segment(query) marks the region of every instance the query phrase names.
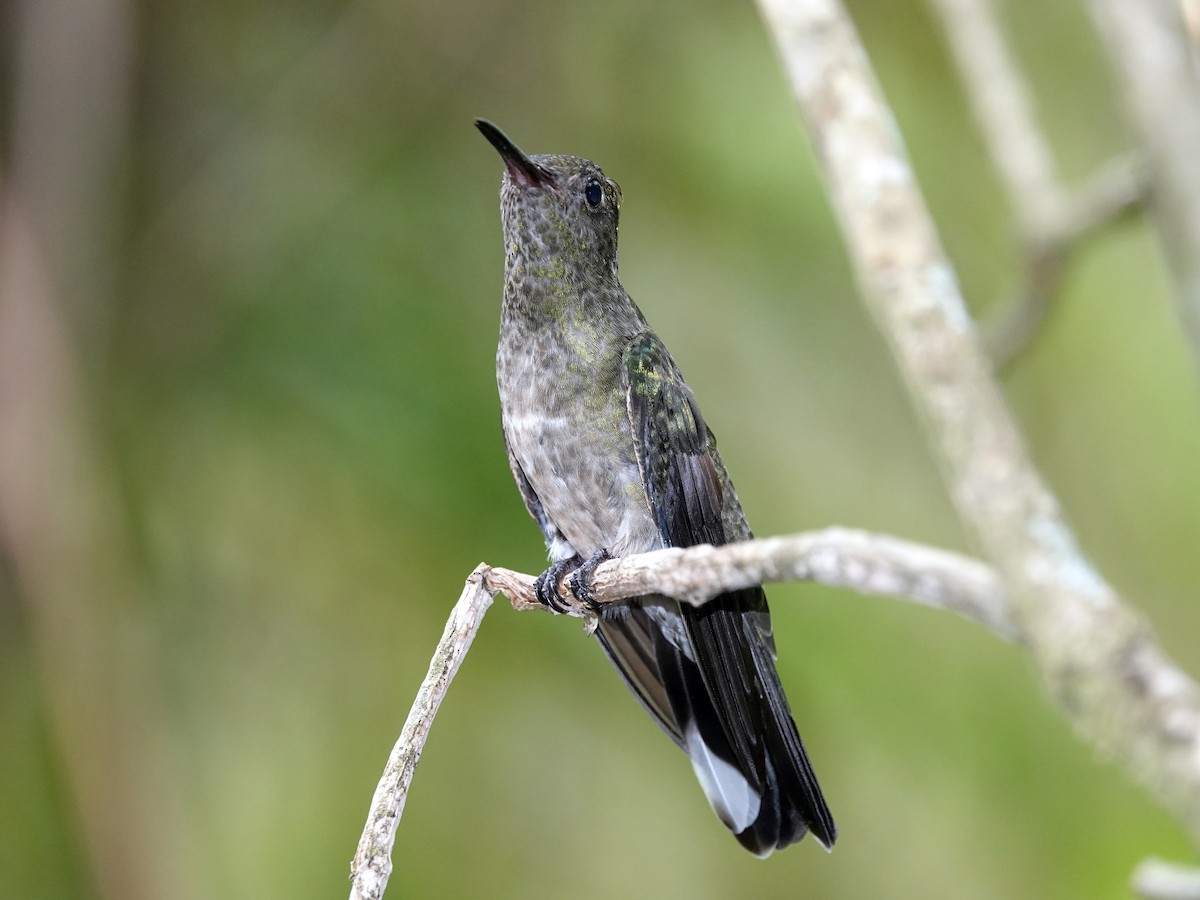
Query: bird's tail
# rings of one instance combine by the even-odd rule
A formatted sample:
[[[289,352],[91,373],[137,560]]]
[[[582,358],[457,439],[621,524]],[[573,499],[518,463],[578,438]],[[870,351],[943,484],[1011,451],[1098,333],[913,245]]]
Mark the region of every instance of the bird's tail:
[[[753,853],[762,856],[800,840],[808,830],[826,850],[831,850],[837,838],[837,828],[825,800],[791,713],[789,705],[775,669],[773,655],[768,652],[756,668],[762,675],[764,707],[763,735],[768,765],[763,806],[759,816],[748,830],[737,835],[740,842]]]
[[[836,828],[801,741],[776,672],[766,601],[760,588],[723,595],[698,609],[658,597],[606,608],[596,635],[626,682],[660,726],[687,753],[713,810],[749,851],[761,857],[798,841],[809,831],[828,849],[836,839]]]

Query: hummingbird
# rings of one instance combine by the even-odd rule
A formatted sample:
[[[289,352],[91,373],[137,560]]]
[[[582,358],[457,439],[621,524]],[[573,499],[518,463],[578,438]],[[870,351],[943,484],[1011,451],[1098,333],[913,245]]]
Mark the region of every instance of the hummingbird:
[[[505,168],[499,193],[506,260],[497,361],[497,378],[507,459],[526,507],[542,531],[552,565],[535,581],[540,603],[562,612],[558,585],[568,573],[576,595],[588,600],[593,571],[603,560],[657,549],[746,540],[753,537],[714,439],[676,363],[619,281],[617,240],[622,191],[593,161],[570,155],[527,155],[492,123],[478,118],[474,124],[501,155]],[[595,637],[633,694],[663,731],[686,753],[713,811],[748,851],[763,858],[810,833],[828,850],[838,834],[796,727],[775,667],[776,650],[765,592],[755,587],[723,593],[699,607],[658,595],[596,606]]]

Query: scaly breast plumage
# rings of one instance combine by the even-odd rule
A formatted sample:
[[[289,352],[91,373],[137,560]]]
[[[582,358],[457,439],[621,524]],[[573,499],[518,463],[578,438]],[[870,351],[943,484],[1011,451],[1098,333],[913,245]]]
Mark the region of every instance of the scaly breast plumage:
[[[564,370],[553,374],[535,369],[534,353],[526,360],[519,359],[520,354],[509,355],[508,390],[504,392],[503,422],[509,444],[549,518],[575,551],[585,557],[602,547],[617,557],[661,546],[642,486],[622,397],[617,390],[604,390],[595,377]]]

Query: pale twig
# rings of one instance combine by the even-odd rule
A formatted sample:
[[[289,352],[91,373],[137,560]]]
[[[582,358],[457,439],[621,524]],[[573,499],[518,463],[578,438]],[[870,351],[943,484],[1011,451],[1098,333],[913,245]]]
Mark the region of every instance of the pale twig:
[[[1037,123],[1031,91],[1012,55],[991,0],[931,0],[939,16],[952,54],[963,82],[972,111],[986,140],[987,148],[1004,185],[1021,230],[1037,230],[1045,220],[1058,218],[1069,201],[1057,172],[1052,151]]]
[[[657,551],[605,562],[595,570],[593,583],[595,603],[615,602],[648,593],[664,593],[698,605],[721,592],[771,581],[806,580],[874,595],[892,596],[959,613],[982,624],[1005,638],[1016,637],[996,575],[986,566],[971,558],[895,538],[846,529],[835,528],[718,547],[705,546]],[[516,610],[545,609],[534,597],[534,576],[481,564],[472,572],[452,612],[425,679],[379,781],[351,869],[351,900],[381,900],[392,870],[391,853],[407,793],[435,714],[496,592],[506,593]],[[594,621],[595,613],[571,593],[568,579],[560,587],[566,605],[573,615]]]
[[[1084,239],[1138,207],[1147,194],[1147,174],[1140,160],[1122,157],[1102,167],[1081,190],[1070,190],[1062,183],[1050,147],[1038,123],[1031,92],[1011,52],[992,0],[933,0],[973,112],[1016,219],[1022,269],[1017,290],[982,325],[983,340],[993,362],[999,369],[1017,357],[1036,335],[1060,287],[1072,253]]]
[[[397,829],[414,772],[436,713],[492,601],[492,594],[483,586],[483,575],[488,567],[481,565],[468,577],[462,593],[452,612],[401,733],[391,753],[372,800],[371,809],[351,867],[351,900],[381,900],[392,869],[391,854]]]
[[[1144,159],[1134,154],[1113,159],[1092,175],[1090,182],[1067,196],[1065,207],[1035,228],[1028,228],[1022,236],[1022,255],[1020,283],[1012,295],[986,316],[980,327],[982,340],[989,358],[998,369],[1008,366],[1030,346],[1050,310],[1075,251],[1092,235],[1125,219],[1129,214],[1141,209],[1148,195],[1149,175]]]
[[[1127,115],[1148,155],[1153,174],[1151,211],[1176,285],[1180,317],[1191,346],[1194,364],[1200,369],[1200,157],[1200,83],[1195,64],[1195,45],[1189,40],[1178,0],[1092,0],[1091,9],[1113,58],[1126,103]]]
[[[1013,619],[1048,691],[1082,736],[1126,765],[1200,839],[1200,698],[1194,681],[1165,656],[1143,623],[1083,556],[1055,498],[1037,472],[972,326],[957,282],[917,185],[897,128],[847,14],[837,0],[759,0],[815,147],[867,306],[889,344],[918,411],[961,521],[1002,579]]]
[[[1200,900],[1200,869],[1193,866],[1185,866],[1156,859],[1149,859],[1140,864],[1134,873],[1132,880],[1132,888],[1143,900]]]
[[[605,562],[596,568],[592,582],[592,600],[596,603],[618,602],[636,596],[657,593],[699,606],[720,592],[773,582],[810,581],[833,587],[849,588],[860,594],[892,597],[961,614],[1009,640],[1017,637],[996,576],[986,565],[964,556],[893,537],[845,528],[828,529],[717,546],[706,545],[660,550]],[[486,585],[509,596],[515,609],[545,608],[535,598],[532,576],[492,567],[485,576]],[[594,616],[586,604],[574,597],[569,579],[564,579],[559,589],[571,614],[586,618]]]

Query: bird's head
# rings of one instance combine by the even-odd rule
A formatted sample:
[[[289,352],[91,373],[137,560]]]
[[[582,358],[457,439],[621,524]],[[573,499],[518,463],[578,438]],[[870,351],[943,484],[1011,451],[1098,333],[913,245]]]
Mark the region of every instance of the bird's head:
[[[616,182],[606,177],[598,165],[584,158],[562,155],[527,155],[494,125],[482,118],[474,123],[500,154],[506,167],[501,186],[501,207],[506,249],[510,261],[515,258],[527,263],[552,262],[580,275],[617,275],[617,240],[621,192]]]

